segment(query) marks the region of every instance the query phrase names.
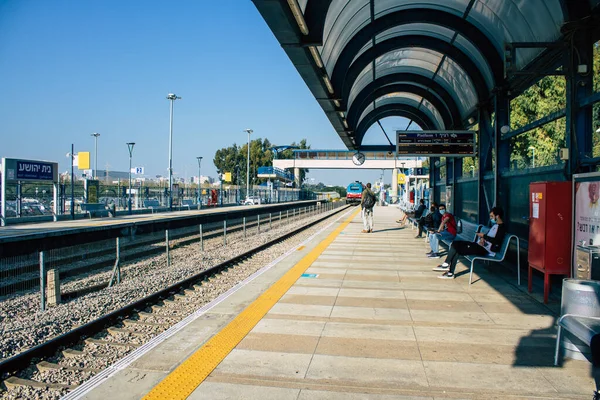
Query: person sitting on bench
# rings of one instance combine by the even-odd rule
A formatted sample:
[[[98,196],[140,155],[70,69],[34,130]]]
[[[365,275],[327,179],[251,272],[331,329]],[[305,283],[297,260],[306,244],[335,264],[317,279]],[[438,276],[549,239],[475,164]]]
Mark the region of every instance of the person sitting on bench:
[[[424,231],[428,228],[432,228],[440,225],[441,221],[441,215],[437,208],[437,203],[433,202],[429,213],[428,213],[418,220],[418,234],[414,238],[421,238]]]
[[[424,199],[420,199],[420,204],[416,211],[414,213],[413,217],[417,220],[421,218],[427,210]],[[395,222],[405,225],[407,221],[409,216],[407,215],[410,213],[404,213],[403,217]]]
[[[439,208],[439,212],[441,215],[441,222],[438,229],[429,229],[429,237],[431,252],[427,253],[428,258],[440,258],[439,251],[439,240],[445,240],[452,241],[455,239],[457,232],[457,227],[455,217],[449,212],[447,212],[445,204],[440,204]]]
[[[506,234],[506,229],[503,220],[503,210],[499,207],[493,207],[490,213],[490,221],[492,225],[487,234],[477,232],[478,242],[460,241],[454,241],[451,246],[444,262],[432,270],[437,271],[446,271],[441,275],[437,277],[441,279],[454,279],[454,273],[459,256],[469,255],[484,256],[495,256],[495,252],[499,250]]]

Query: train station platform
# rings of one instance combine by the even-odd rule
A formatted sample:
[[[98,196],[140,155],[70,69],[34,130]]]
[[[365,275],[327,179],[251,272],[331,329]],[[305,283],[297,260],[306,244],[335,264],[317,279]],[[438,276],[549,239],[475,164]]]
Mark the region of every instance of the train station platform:
[[[399,213],[395,207],[375,207],[375,232],[363,235],[360,216],[356,208],[257,276],[201,310],[184,326],[135,351],[126,359],[79,388],[68,398],[105,399],[184,399],[367,399],[590,399],[594,388],[588,362],[565,360],[563,367],[553,367],[556,314],[526,293],[526,285],[517,287],[513,273],[505,274],[499,266],[479,267],[475,272],[479,280],[470,286],[465,266],[458,264],[456,280],[440,280],[432,270],[441,260],[426,259],[427,243],[414,237],[416,231],[396,225]]]

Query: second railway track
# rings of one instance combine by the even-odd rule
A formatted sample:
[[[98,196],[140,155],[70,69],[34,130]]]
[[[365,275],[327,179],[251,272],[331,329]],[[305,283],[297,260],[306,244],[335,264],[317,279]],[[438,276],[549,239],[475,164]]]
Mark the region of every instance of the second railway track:
[[[347,209],[345,205],[314,220],[216,265],[118,309],[12,357],[0,362],[0,371],[6,391],[0,393],[0,397],[9,399],[24,398],[41,398],[56,399],[72,390],[87,379],[195,311],[264,266],[278,254],[282,254],[296,242],[300,242],[301,234]]]

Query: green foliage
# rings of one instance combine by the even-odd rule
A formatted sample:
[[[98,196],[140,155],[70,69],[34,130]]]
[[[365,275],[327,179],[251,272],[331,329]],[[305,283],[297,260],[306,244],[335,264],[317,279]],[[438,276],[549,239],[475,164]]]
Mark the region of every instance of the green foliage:
[[[293,159],[294,156],[293,149],[287,149],[279,154],[279,159]],[[307,139],[303,139],[298,143],[294,142],[289,146],[294,146],[300,149],[310,149],[311,147],[307,143]],[[299,182],[303,182],[306,176],[310,169],[302,169],[300,172]],[[294,171],[291,172],[294,173]]]
[[[542,79],[519,96],[511,101],[511,129],[517,129],[566,107],[566,79],[561,76],[549,76]],[[555,164],[559,162],[558,153],[559,148],[565,147],[566,119],[562,118],[511,139],[511,163],[518,169],[527,168],[532,165],[533,157],[533,152],[530,147],[535,148],[535,167]],[[600,134],[594,133],[600,126],[600,105],[596,104],[593,108],[593,136],[594,156],[600,156]],[[594,92],[600,91],[600,50],[597,42],[594,46],[593,67]]]

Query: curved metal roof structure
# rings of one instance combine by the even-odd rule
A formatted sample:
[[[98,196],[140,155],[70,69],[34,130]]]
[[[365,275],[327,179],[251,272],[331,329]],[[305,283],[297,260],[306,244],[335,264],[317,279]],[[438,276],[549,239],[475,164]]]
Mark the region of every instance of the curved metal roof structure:
[[[505,77],[505,46],[514,42],[528,45],[516,48],[513,66],[517,71],[526,71],[533,66],[556,67],[561,57],[560,47],[547,45],[565,40],[564,25],[586,15],[599,6],[599,0],[380,0],[252,0],[321,106],[348,149],[360,148],[365,133],[372,124],[388,116],[403,116],[412,120],[424,129],[463,129],[471,124],[480,107],[492,108],[494,93],[500,90],[510,90],[514,96],[535,81],[536,77],[520,75]]]

